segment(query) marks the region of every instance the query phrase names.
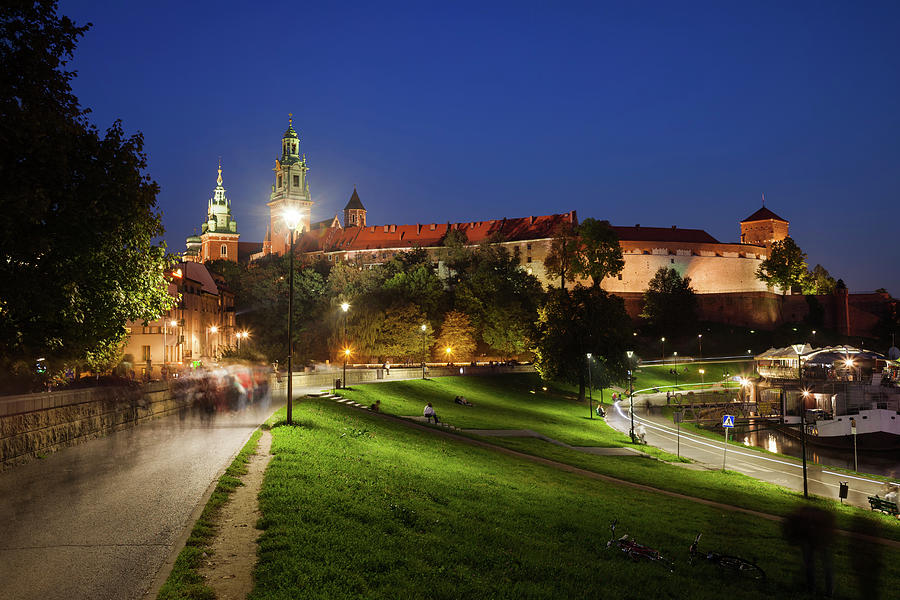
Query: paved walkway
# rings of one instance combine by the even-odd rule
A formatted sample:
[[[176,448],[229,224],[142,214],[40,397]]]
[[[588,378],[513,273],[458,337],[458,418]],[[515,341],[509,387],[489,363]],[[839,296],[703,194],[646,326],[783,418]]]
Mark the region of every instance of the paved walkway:
[[[486,437],[527,437],[540,439],[549,443],[577,451],[596,455],[609,456],[646,456],[642,452],[626,447],[588,447],[572,446],[529,429],[512,430],[500,429],[464,429],[464,433]]]

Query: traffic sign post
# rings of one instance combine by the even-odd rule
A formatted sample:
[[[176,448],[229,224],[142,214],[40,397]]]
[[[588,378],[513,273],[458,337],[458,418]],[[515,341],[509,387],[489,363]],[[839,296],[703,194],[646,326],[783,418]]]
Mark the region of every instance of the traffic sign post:
[[[677,455],[680,459],[680,424],[683,419],[683,412],[677,411],[673,413],[675,423],[676,423],[677,427]]]
[[[723,449],[723,472],[726,468],[727,448],[728,438],[730,429],[734,427],[734,415],[723,415],[722,427],[725,428],[725,433]]]

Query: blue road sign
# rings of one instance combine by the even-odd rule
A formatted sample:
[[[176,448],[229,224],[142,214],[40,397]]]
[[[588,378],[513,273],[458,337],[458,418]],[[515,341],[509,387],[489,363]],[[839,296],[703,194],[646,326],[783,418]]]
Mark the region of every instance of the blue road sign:
[[[732,415],[723,415],[723,419],[722,426],[725,428],[733,428],[734,426],[734,416]]]

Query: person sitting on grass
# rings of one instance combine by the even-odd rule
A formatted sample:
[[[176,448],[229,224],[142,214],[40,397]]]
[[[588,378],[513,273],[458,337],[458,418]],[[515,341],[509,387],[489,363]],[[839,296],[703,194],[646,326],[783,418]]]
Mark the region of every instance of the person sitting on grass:
[[[454,401],[458,404],[466,406],[474,406],[473,404],[463,397],[461,396],[456,396]]]
[[[371,406],[370,404],[370,410],[374,411],[375,412],[380,412],[380,400],[376,400]]]
[[[424,409],[423,413],[426,419],[429,423],[433,420],[435,424],[439,424],[439,420],[437,416],[431,403],[429,402]]]

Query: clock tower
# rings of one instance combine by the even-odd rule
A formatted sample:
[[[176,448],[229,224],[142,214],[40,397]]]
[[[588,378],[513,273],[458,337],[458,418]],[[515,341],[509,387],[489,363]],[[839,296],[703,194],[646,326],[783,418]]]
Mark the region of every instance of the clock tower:
[[[270,210],[270,252],[283,256],[290,248],[290,232],[282,216],[285,210],[291,208],[299,211],[302,216],[295,232],[295,237],[310,229],[310,215],[312,204],[307,177],[308,168],[305,155],[300,155],[300,138],[292,126],[292,114],[289,114],[289,126],[282,137],[282,153],[280,159],[275,160],[274,179],[270,200],[267,204]]]

